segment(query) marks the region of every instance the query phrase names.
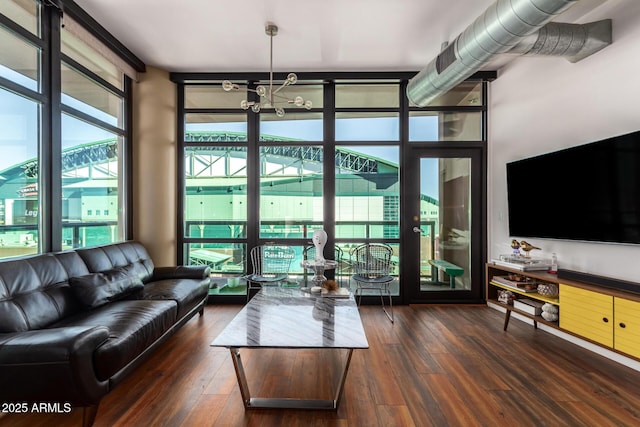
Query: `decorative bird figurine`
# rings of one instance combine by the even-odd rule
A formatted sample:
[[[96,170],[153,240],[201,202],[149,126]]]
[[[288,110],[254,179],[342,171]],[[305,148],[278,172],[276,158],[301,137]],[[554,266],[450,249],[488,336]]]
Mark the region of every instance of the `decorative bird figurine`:
[[[536,249],[536,250],[540,250],[541,248],[534,246],[523,240],[523,241],[520,242],[520,247],[524,252],[525,250],[525,257],[529,257],[530,255],[529,251]]]
[[[519,248],[520,250],[520,244],[516,239],[512,239],[510,247],[512,248],[514,256],[515,255],[520,255]]]

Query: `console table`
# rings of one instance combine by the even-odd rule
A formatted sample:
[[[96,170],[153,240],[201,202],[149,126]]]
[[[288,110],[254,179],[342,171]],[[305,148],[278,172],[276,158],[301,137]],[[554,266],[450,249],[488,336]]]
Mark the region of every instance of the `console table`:
[[[627,283],[607,286],[589,283],[589,275],[584,274],[585,279],[581,280],[579,275],[575,278],[566,278],[540,271],[524,271],[489,263],[486,266],[487,290],[486,298],[488,302],[501,306],[505,309],[504,329],[506,332],[512,311],[533,320],[535,328],[539,322],[551,328],[557,329],[629,357],[640,361],[640,285]],[[498,293],[499,289],[508,290],[521,297],[556,305],[559,309],[559,321],[551,322],[537,315],[520,310],[511,305],[498,302]],[[541,282],[556,284],[560,294],[556,297],[541,295],[536,292],[526,292],[503,284],[495,280],[494,277],[511,275],[516,274]],[[604,279],[611,282],[616,279]]]

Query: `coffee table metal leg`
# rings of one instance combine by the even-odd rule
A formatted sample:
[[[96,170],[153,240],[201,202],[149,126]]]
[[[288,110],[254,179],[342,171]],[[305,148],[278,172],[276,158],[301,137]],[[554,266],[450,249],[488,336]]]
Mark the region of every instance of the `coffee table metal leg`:
[[[235,370],[238,383],[243,401],[245,408],[247,408],[251,399],[249,389],[241,359],[239,348],[231,347],[230,350]]]
[[[339,403],[341,398],[344,387],[345,382],[351,359],[353,351],[353,349],[348,349],[347,359],[345,363],[339,384],[338,384],[334,401],[335,403],[335,409],[337,409]]]
[[[348,349],[347,358],[342,371],[333,400],[325,399],[306,399],[284,398],[267,398],[251,397],[240,355],[239,347],[230,347],[230,351],[232,358],[239,386],[245,409],[263,409],[267,408],[278,409],[309,409],[332,410],[337,410],[343,391],[345,382],[353,351],[353,349]]]

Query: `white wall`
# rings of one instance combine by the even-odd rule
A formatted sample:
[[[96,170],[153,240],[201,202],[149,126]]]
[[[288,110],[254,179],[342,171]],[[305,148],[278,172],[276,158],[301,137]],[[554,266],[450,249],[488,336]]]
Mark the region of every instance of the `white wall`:
[[[505,164],[511,161],[590,142],[629,132],[640,130],[640,0],[609,0],[580,19],[579,24],[609,18],[613,19],[613,44],[592,56],[574,64],[562,58],[522,57],[516,59],[501,70],[497,79],[490,86],[490,101],[488,197],[489,211],[489,258],[510,252],[509,245]],[[640,282],[640,246],[561,241],[548,239],[526,239],[544,250],[531,253],[537,256],[548,256],[552,252],[558,253],[559,267],[593,274]],[[541,209],[554,209],[542,200],[532,200],[531,204]],[[535,174],[530,180],[535,184]]]

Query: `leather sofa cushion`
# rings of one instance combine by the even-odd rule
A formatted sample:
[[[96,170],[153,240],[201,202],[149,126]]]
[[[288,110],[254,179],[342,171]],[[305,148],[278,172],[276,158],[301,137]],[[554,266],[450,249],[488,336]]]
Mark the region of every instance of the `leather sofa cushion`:
[[[94,308],[125,297],[131,293],[143,288],[142,282],[137,275],[132,274],[133,265],[109,270],[104,272],[96,273],[70,278],[68,282],[78,298],[86,309]]]
[[[165,279],[152,282],[145,285],[142,294],[135,297],[147,300],[174,300],[178,306],[178,318],[182,317],[204,300],[208,294],[208,282],[198,279]],[[194,285],[199,282],[199,286]]]
[[[80,313],[54,325],[55,327],[74,326],[103,326],[109,329],[109,338],[95,350],[94,359],[97,378],[102,381],[107,380],[141,354],[168,330],[172,327],[176,320],[177,307],[174,301],[123,300],[110,303],[89,311]]]
[[[77,274],[85,274],[89,273],[81,259],[75,252],[53,254],[51,253],[38,255],[16,260],[4,261],[0,263],[0,333],[26,331],[45,327],[81,310],[80,304],[68,284],[70,273]]]
[[[137,275],[140,280],[144,283],[150,280],[154,269],[154,265],[145,248],[138,242],[130,241],[96,247],[76,249],[76,251],[82,259],[91,273],[95,273],[107,271],[117,268],[127,266],[133,266],[131,273]]]

